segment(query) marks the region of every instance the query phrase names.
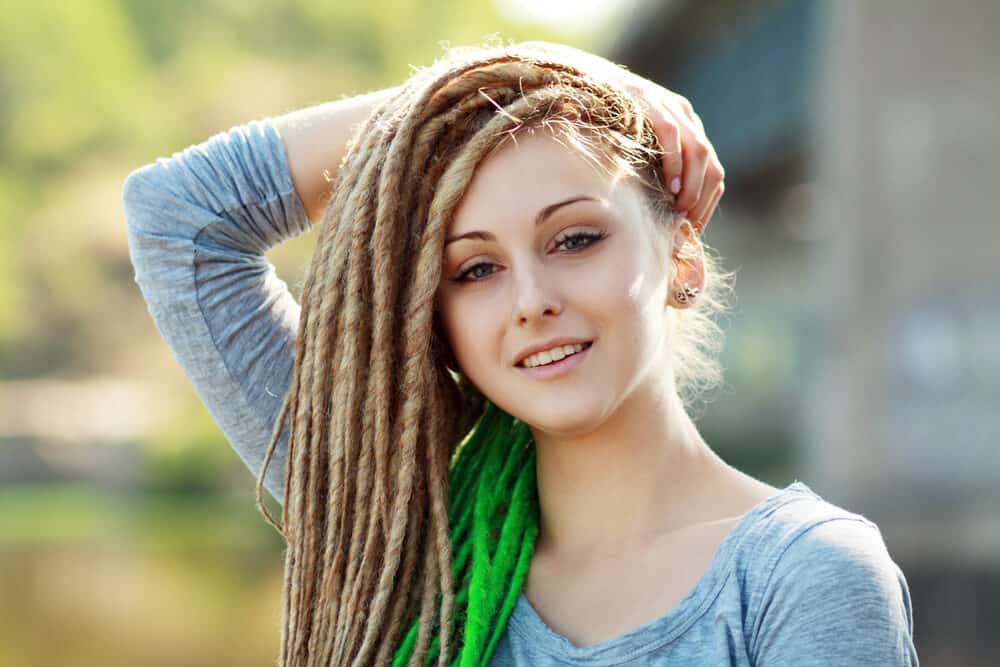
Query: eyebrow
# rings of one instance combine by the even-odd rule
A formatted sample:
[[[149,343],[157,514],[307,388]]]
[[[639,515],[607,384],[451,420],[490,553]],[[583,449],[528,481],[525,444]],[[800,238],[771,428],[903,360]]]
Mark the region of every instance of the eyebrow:
[[[537,227],[543,223],[560,208],[581,201],[602,201],[592,196],[586,195],[578,195],[556,203],[547,206],[540,210],[535,219],[535,226]],[[445,242],[445,246],[458,240],[475,238],[487,241],[496,241],[496,237],[491,232],[476,230],[447,238]]]

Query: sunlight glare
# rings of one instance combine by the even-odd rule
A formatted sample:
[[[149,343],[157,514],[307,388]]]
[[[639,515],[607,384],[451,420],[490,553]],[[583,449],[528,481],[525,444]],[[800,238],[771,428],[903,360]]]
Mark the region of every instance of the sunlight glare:
[[[520,23],[540,23],[565,32],[578,32],[592,29],[608,22],[627,7],[636,4],[634,0],[496,0],[498,8],[505,17],[512,21]]]

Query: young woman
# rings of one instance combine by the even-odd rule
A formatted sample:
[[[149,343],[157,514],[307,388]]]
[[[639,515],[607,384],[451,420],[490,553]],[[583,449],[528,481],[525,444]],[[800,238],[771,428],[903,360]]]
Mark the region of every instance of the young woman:
[[[124,197],[131,257],[151,314],[200,396],[242,459],[258,473],[259,507],[287,540],[280,662],[284,665],[452,664],[469,665],[916,665],[909,591],[873,522],[825,501],[798,480],[778,490],[722,462],[700,436],[685,407],[718,380],[716,312],[728,282],[698,238],[722,195],[722,169],[687,101],[600,59],[563,47],[533,43],[486,49],[457,49],[396,89],[248,123],[137,170],[125,182]],[[268,248],[310,229],[310,222],[322,223],[299,307],[264,256]],[[261,502],[262,486],[284,505],[280,527]]]

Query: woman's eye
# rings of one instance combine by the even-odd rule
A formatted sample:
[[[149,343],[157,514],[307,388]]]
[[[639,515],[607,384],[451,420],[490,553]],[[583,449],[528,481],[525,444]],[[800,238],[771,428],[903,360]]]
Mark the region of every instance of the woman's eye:
[[[568,235],[556,243],[557,246],[568,244],[567,250],[572,251],[587,247],[604,238],[605,234],[601,233],[585,232],[580,232]]]
[[[454,280],[458,282],[473,282],[486,277],[493,272],[481,273],[477,270],[484,267],[491,267],[496,265],[483,262],[474,265],[464,271],[456,278]],[[471,274],[475,274],[474,278],[469,278]]]

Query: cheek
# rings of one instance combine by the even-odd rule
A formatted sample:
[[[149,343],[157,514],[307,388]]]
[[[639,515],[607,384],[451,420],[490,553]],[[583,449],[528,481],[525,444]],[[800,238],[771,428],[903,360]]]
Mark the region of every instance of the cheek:
[[[474,368],[483,363],[489,353],[489,342],[495,337],[490,333],[496,329],[496,310],[483,306],[482,299],[462,298],[458,294],[442,301],[440,311],[443,328],[456,360],[467,374],[474,373]]]
[[[606,276],[606,280],[594,284],[590,299],[596,310],[600,312],[605,326],[617,332],[616,344],[619,348],[618,354],[628,357],[634,354],[644,356],[650,352],[650,346],[655,344],[663,328],[666,315],[666,286],[663,275],[648,263],[637,261],[623,266],[613,273]]]
[[[603,311],[617,323],[621,318],[632,319],[641,315],[655,288],[656,277],[641,263],[632,258],[624,258],[619,261],[609,262],[594,280],[587,281],[584,292],[585,298]]]

